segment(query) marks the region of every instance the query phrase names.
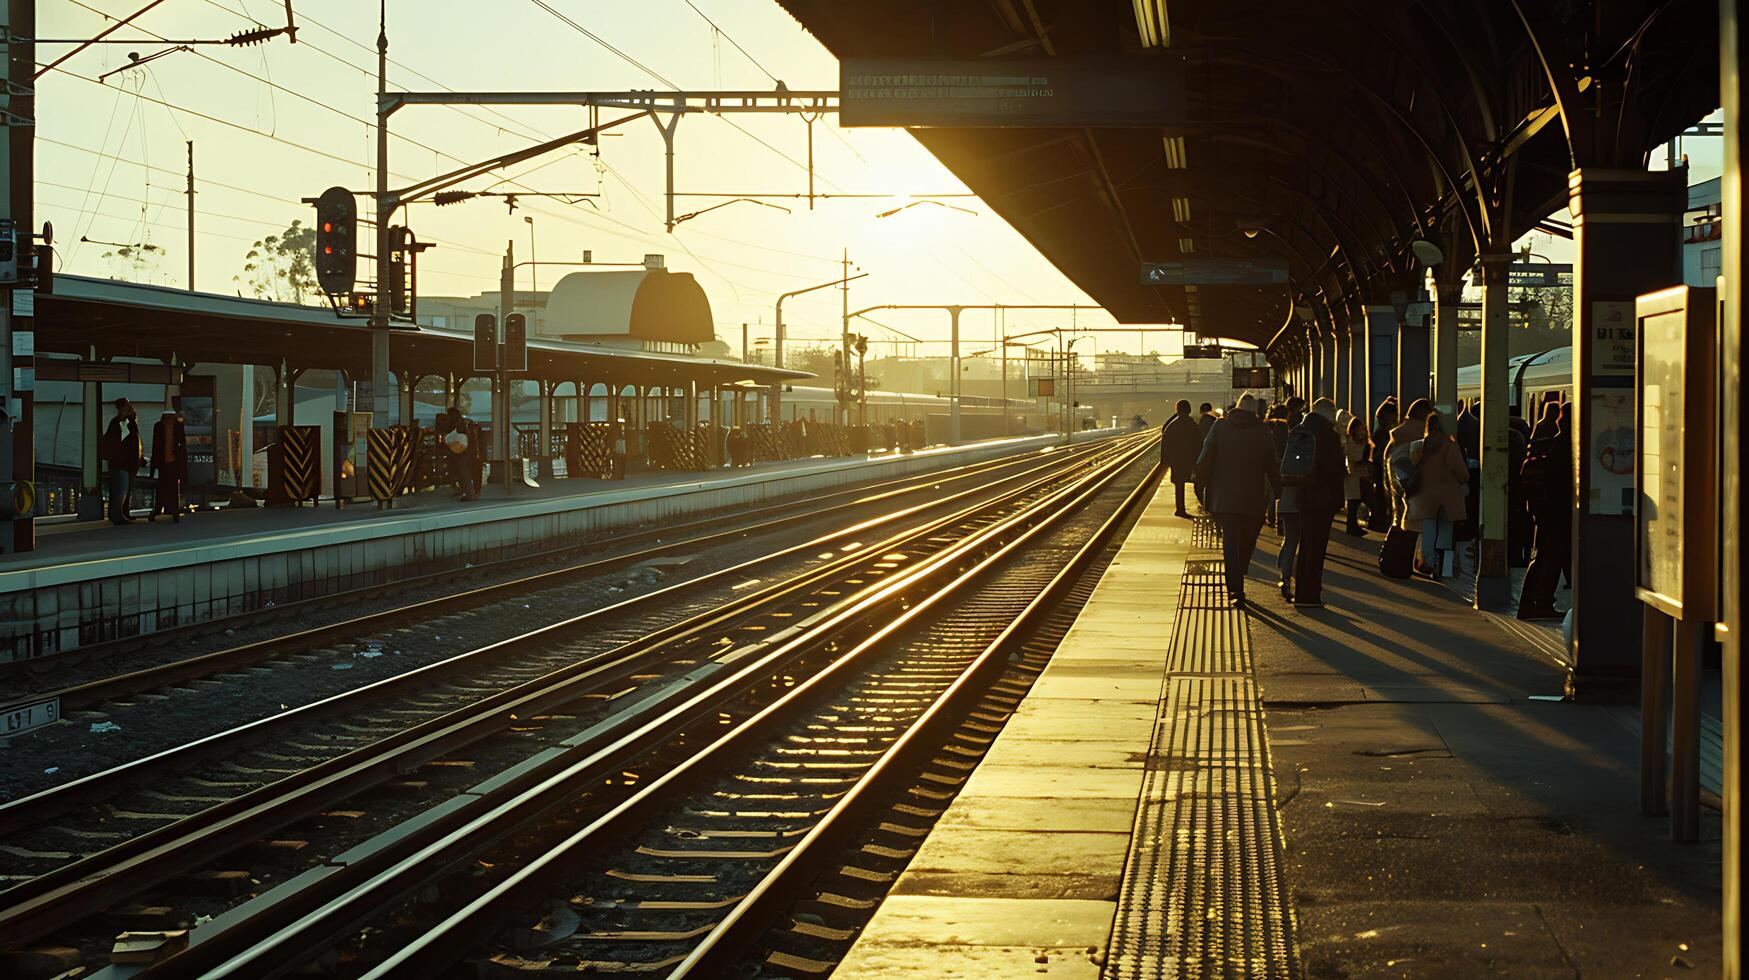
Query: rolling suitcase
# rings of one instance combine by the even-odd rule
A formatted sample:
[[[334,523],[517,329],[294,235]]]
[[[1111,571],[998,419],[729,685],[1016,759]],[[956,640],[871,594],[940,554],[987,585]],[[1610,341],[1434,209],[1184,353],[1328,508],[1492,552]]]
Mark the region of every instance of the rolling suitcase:
[[[1385,576],[1400,579],[1412,578],[1415,552],[1418,536],[1416,532],[1393,526],[1388,531],[1378,559],[1380,572]]]

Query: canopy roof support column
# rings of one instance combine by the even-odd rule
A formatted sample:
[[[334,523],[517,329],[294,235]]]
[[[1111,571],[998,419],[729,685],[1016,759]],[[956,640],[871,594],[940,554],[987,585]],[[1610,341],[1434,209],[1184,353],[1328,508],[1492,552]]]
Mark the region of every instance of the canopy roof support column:
[[[1722,541],[1721,617],[1726,627],[1722,641],[1723,697],[1723,975],[1734,979],[1745,976],[1743,905],[1747,873],[1743,829],[1745,800],[1742,746],[1745,689],[1743,666],[1743,554],[1741,529],[1743,517],[1742,443],[1743,439],[1742,344],[1746,278],[1749,274],[1749,256],[1744,247],[1743,165],[1745,157],[1743,110],[1746,83],[1743,62],[1744,11],[1738,3],[1722,3],[1720,25],[1723,122],[1723,164],[1721,218],[1723,228],[1720,349],[1721,456],[1719,462]]]
[[[1409,329],[1396,305],[1373,303],[1366,307],[1366,356],[1363,362],[1365,384],[1360,386],[1355,406],[1350,409],[1360,418],[1370,418],[1372,411],[1390,394],[1397,390],[1399,354],[1402,333]]]
[[[1633,480],[1635,356],[1635,296],[1680,283],[1681,220],[1686,206],[1686,170],[1656,172],[1586,167],[1569,175],[1569,207],[1574,217],[1573,439],[1575,464],[1572,559],[1574,618],[1569,650],[1568,694],[1587,701],[1631,701],[1637,696],[1640,653],[1623,638],[1639,635],[1640,607],[1634,596]]]
[[[1431,398],[1441,414],[1449,418],[1455,418],[1457,399],[1458,346],[1458,318],[1462,292],[1462,270],[1449,268],[1449,263],[1440,267],[1441,275],[1436,279],[1433,329],[1432,382]]]
[[[1410,304],[1398,331],[1396,388],[1399,405],[1403,407],[1417,399],[1430,397],[1430,326],[1433,308],[1429,303]],[[1375,394],[1372,406],[1375,409],[1384,396]]]
[[[1499,610],[1510,608],[1511,598],[1507,548],[1508,409],[1510,312],[1508,302],[1508,274],[1512,257],[1510,252],[1494,252],[1482,256],[1483,299],[1482,316],[1480,483],[1478,501],[1479,558],[1476,574],[1475,604],[1478,609]],[[1442,414],[1448,436],[1456,435],[1456,417]]]

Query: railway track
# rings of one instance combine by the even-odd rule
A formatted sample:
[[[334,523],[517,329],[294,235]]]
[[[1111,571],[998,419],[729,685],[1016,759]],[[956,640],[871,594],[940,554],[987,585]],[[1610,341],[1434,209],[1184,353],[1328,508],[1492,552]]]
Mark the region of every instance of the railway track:
[[[653,720],[748,695],[744,689],[771,658],[785,659],[793,672],[765,678],[764,691],[780,692],[795,684],[800,673],[837,658],[839,640],[895,604],[911,603],[920,582],[1039,518],[1038,500],[1056,500],[1096,472],[1105,480],[1146,452],[1147,440],[1128,440],[1082,454],[1060,455],[1053,473],[1032,476],[1013,489],[874,543],[849,542],[832,559],[785,582],[768,587],[509,689],[467,692],[477,701],[381,739],[367,729],[371,743],[306,767],[288,758],[293,770],[228,798],[190,801],[200,809],[0,892],[0,928],[16,943],[84,923],[84,944],[107,934],[94,916],[133,900],[133,910],[188,909],[203,902],[157,903],[150,890],[194,876],[201,882],[284,882],[268,896],[315,875],[325,881],[338,871],[332,860],[311,866],[300,854],[309,841],[272,836],[302,821],[313,821],[329,844],[381,859],[383,834],[406,847],[407,833],[395,820],[411,810],[434,827],[447,827],[507,792],[551,786],[558,769],[611,743],[619,753],[643,753],[673,737]],[[517,638],[522,644],[560,644],[594,613]],[[214,860],[244,847],[271,856],[245,873],[210,867]],[[398,719],[439,707],[401,699],[382,713]],[[498,775],[470,789],[476,766],[497,768]],[[208,914],[225,913],[226,895],[204,901]],[[195,958],[175,957],[163,966],[185,971]],[[862,524],[845,532],[863,538],[874,528]],[[223,945],[203,942],[195,948],[216,951]],[[444,759],[465,749],[469,759]]]
[[[663,558],[768,534],[946,488],[997,478],[1005,471],[1023,471],[1043,465],[1040,453],[1030,453],[771,505],[734,515],[726,528],[724,515],[714,515],[677,525],[642,529],[607,539],[468,568],[465,573],[474,577],[582,553],[614,553],[531,575],[525,575],[220,650],[32,692],[0,704],[0,713],[41,701],[55,700],[60,714],[97,707],[107,702],[278,660],[303,651],[395,629],[401,624],[431,620]],[[173,637],[211,631],[243,621],[236,616],[137,638],[124,638],[41,657],[0,663],[0,681],[15,681],[23,692],[32,678],[106,661],[120,650],[145,644],[161,647]],[[427,575],[254,612],[252,616],[294,620],[319,608],[440,582],[458,573],[452,568]],[[1093,450],[1079,446],[1069,451],[1079,454]]]

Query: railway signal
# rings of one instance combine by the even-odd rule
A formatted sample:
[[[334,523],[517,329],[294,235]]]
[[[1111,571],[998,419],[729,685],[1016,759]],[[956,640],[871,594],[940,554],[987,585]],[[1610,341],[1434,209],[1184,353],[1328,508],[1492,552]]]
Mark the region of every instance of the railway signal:
[[[356,203],[351,192],[342,187],[330,187],[316,200],[317,218],[315,261],[317,280],[323,292],[332,296],[345,294],[351,291],[356,279],[357,251],[356,247],[357,231]]]
[[[505,317],[502,359],[502,369],[507,372],[526,372],[528,368],[528,357],[526,327],[526,318],[524,314],[512,312]]]

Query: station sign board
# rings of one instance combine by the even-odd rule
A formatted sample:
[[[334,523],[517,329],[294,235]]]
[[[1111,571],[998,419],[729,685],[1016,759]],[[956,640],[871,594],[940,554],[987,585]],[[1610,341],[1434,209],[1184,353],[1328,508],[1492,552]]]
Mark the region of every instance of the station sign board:
[[[1223,351],[1219,343],[1209,344],[1185,344],[1182,356],[1186,359],[1222,359]]]
[[[1289,273],[1285,263],[1272,260],[1208,259],[1182,259],[1169,262],[1143,263],[1141,267],[1141,281],[1144,285],[1165,286],[1192,285],[1286,285],[1289,281]]]
[[[841,59],[839,122],[845,126],[994,128],[1011,127],[1070,128],[1124,128],[1168,126],[1183,121],[1183,75],[1179,63],[1158,58],[1055,59],[926,59],[850,58]]]

